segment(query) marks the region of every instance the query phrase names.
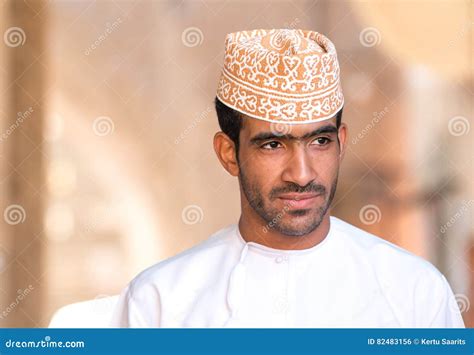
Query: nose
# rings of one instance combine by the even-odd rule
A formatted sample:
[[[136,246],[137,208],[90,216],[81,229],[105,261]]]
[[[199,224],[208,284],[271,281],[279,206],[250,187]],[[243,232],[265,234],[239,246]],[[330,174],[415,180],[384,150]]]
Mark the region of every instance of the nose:
[[[312,162],[310,154],[306,151],[306,147],[303,145],[297,145],[293,150],[292,154],[290,155],[286,166],[282,173],[282,177],[283,181],[290,182],[297,184],[300,186],[304,186],[316,179],[316,172],[313,167],[314,162]]]

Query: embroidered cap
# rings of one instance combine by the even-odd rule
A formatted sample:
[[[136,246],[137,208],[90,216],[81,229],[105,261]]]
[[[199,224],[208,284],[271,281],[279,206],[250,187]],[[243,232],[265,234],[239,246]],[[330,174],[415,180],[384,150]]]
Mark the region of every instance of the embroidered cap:
[[[340,71],[335,48],[332,42],[325,36],[317,32],[306,30],[282,29],[259,29],[232,33],[226,35],[224,63],[217,90],[217,96],[225,105],[251,117],[271,122],[294,124],[316,122],[331,118],[342,108],[344,101],[339,77]]]

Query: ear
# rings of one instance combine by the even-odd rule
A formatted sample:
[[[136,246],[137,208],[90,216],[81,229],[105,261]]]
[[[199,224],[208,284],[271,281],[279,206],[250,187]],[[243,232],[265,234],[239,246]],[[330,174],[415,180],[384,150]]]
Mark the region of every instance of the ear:
[[[234,142],[223,132],[220,131],[215,134],[214,139],[214,149],[219,160],[223,167],[227,171],[233,176],[238,176],[239,172],[239,168],[236,156],[236,148]]]
[[[347,126],[343,121],[339,127],[338,131],[339,149],[340,147],[339,159],[341,162],[344,157],[346,149],[347,144],[348,128]]]

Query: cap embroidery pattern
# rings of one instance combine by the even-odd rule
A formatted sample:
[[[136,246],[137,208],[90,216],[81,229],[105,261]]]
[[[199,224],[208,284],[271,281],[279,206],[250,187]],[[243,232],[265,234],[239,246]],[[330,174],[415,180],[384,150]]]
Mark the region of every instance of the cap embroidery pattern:
[[[306,30],[276,29],[268,30],[260,29],[256,30],[231,33],[226,36],[224,63],[218,85],[217,96],[224,104],[251,117],[272,122],[280,122],[292,124],[315,122],[331,118],[342,108],[344,101],[339,77],[340,71],[335,48],[331,41],[320,33]]]

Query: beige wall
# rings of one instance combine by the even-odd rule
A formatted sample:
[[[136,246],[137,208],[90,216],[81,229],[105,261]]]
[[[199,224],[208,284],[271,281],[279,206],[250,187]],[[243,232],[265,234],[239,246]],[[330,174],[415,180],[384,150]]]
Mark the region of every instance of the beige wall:
[[[28,80],[37,80],[33,99],[40,102],[44,118],[22,128],[36,131],[35,141],[43,142],[40,155],[34,157],[26,174],[41,187],[35,197],[23,203],[33,205],[35,219],[26,218],[28,230],[1,225],[12,232],[1,239],[8,263],[19,249],[11,249],[12,233],[25,237],[44,228],[38,248],[27,249],[40,274],[37,288],[27,296],[7,318],[8,325],[46,326],[54,310],[68,303],[115,294],[143,268],[194,245],[222,227],[237,221],[240,213],[238,183],[221,168],[212,149],[212,138],[218,126],[212,103],[222,58],[225,33],[245,29],[278,27],[311,28],[329,36],[338,50],[346,102],[343,119],[348,123],[351,136],[332,213],[430,260],[447,275],[456,293],[468,297],[473,268],[464,252],[472,247],[472,205],[442,234],[439,229],[462,209],[463,201],[473,200],[472,129],[459,136],[448,129],[450,125],[472,126],[472,69],[464,58],[472,56],[471,11],[467,1],[453,1],[448,8],[436,1],[429,7],[384,1],[384,5],[355,1],[245,1],[103,1],[54,1],[47,3],[29,1],[22,23],[28,30],[26,44],[14,49],[25,50],[45,30],[44,51]],[[28,284],[28,276],[8,268],[1,276],[10,275],[2,285],[3,309],[14,300],[19,285]],[[13,191],[30,195],[27,184],[18,177],[2,184],[2,212],[10,203]],[[12,95],[27,96],[16,86],[1,96],[2,130],[12,117]],[[12,48],[3,47],[0,59],[1,86],[8,87],[8,73],[18,64],[4,61],[15,54]],[[24,321],[28,301],[41,300],[39,310]],[[2,11],[2,32],[19,15]],[[7,142],[32,150],[17,131]],[[2,177],[11,174],[11,166],[4,161],[0,167]],[[44,181],[34,166],[39,161],[43,162]],[[455,63],[456,70],[446,70],[444,63]],[[370,219],[370,212],[375,212],[375,224]],[[420,16],[404,16],[411,11]],[[397,31],[401,22],[405,31]]]

